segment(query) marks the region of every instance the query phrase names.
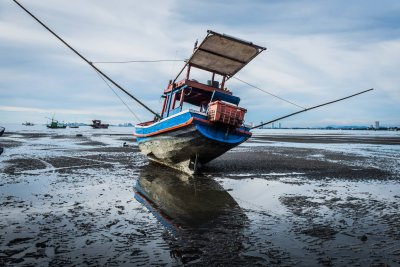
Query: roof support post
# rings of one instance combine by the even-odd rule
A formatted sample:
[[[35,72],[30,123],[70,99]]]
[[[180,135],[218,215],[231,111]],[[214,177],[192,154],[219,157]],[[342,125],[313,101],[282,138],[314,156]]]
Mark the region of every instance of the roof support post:
[[[182,108],[184,99],[185,92],[185,88],[183,88],[181,92],[180,101],[180,105]]]
[[[176,93],[174,93],[172,97],[172,107],[169,109],[172,110],[175,108],[176,97]]]
[[[226,79],[226,76],[224,75],[221,82],[221,90],[224,90],[225,83]]]
[[[189,79],[191,67],[191,65],[189,64],[187,69],[186,78],[188,81]]]
[[[166,111],[166,107],[168,99],[168,95],[166,95],[164,99],[163,107],[162,110],[161,114],[161,118],[163,118],[164,112]]]
[[[172,99],[173,90],[171,90],[171,92],[167,94],[168,100],[167,99],[166,113],[166,117],[168,117],[170,112]]]

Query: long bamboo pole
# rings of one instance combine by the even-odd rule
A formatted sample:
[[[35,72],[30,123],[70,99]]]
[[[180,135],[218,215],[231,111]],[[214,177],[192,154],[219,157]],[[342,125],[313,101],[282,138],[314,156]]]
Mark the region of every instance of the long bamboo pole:
[[[269,121],[265,123],[260,124],[250,128],[253,129],[258,128],[263,126],[280,120],[286,118],[308,111],[314,109],[330,104],[344,100],[370,91],[374,90],[372,87],[371,89],[365,90],[349,96],[332,101],[328,102],[315,106],[296,112],[292,113],[276,119]]]
[[[46,29],[77,55],[93,68],[100,74],[118,88],[133,99],[139,104],[160,119],[160,115],[151,109],[137,98],[130,93],[117,83],[99,69],[95,66],[94,67],[93,63],[88,60],[59,36],[29,11],[17,1],[13,0],[16,4],[33,18]]]

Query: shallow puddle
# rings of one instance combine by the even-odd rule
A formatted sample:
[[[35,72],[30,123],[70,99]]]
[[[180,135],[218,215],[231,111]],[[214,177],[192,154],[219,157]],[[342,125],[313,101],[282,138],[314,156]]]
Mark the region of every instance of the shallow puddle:
[[[360,144],[349,146],[345,144],[292,143],[263,139],[242,145],[206,166],[202,174],[191,177],[148,162],[133,142],[123,145],[132,135],[112,132],[91,132],[83,129],[81,137],[72,131],[65,134],[40,132],[32,133],[23,132],[1,137],[6,149],[0,158],[0,264],[5,266],[26,265],[54,266],[65,265],[114,265],[118,266],[147,265],[236,265],[297,266],[400,265],[400,177],[399,168],[400,148],[396,146]]]

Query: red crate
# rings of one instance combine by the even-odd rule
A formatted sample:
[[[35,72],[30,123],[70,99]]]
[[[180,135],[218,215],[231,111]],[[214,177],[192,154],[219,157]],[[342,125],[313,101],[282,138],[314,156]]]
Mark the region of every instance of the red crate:
[[[213,122],[217,122],[234,126],[238,126],[242,125],[244,118],[244,116],[247,111],[246,109],[237,106],[232,104],[220,101],[213,101],[215,102],[211,102],[208,106],[208,116],[209,120]]]

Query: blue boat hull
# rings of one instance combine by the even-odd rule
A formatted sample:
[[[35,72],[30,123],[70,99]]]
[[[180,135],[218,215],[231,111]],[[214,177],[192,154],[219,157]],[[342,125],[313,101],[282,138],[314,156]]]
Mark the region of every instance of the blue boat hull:
[[[198,168],[216,158],[245,141],[252,135],[245,127],[233,129],[226,126],[210,123],[205,115],[192,111],[185,111],[148,126],[136,126],[136,135],[140,150],[152,160],[177,169],[187,173],[195,173]]]

